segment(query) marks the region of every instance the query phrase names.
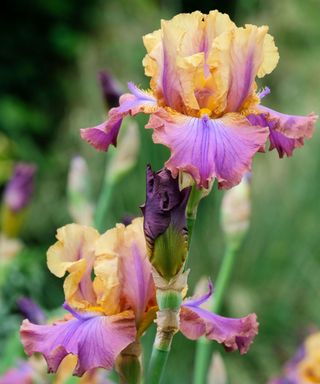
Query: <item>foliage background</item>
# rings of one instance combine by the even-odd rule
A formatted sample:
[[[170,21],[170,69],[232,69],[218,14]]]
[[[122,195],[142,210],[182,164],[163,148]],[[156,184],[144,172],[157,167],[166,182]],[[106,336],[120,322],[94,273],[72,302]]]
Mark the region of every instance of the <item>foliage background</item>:
[[[266,100],[269,106],[286,113],[305,114],[318,109],[320,90],[319,62],[320,58],[320,3],[316,0],[268,0],[201,1],[181,0],[84,0],[8,1],[4,2],[0,23],[2,42],[0,48],[0,180],[2,187],[9,174],[14,161],[21,160],[37,162],[39,168],[36,192],[22,235],[27,247],[9,268],[0,272],[2,281],[0,317],[1,359],[0,368],[3,372],[22,353],[17,340],[17,330],[21,319],[14,304],[21,295],[31,296],[47,309],[55,308],[63,302],[62,281],[52,277],[46,269],[45,254],[47,247],[54,242],[55,229],[69,222],[65,188],[70,157],[79,153],[85,156],[90,166],[93,198],[97,199],[104,170],[105,156],[95,151],[79,139],[79,128],[94,125],[104,118],[105,112],[97,77],[98,70],[108,69],[124,86],[129,79],[147,88],[141,63],[144,52],[141,36],[158,28],[160,18],[169,18],[181,11],[220,9],[229,13],[237,23],[268,24],[279,48],[281,58],[277,69],[260,84],[271,86],[272,93]],[[225,354],[219,346],[213,347],[223,353],[231,384],[250,384],[265,383],[270,377],[279,373],[282,365],[292,355],[309,328],[318,327],[320,322],[319,299],[319,229],[320,203],[319,199],[320,139],[319,133],[290,159],[279,160],[275,152],[257,155],[253,169],[253,213],[251,230],[241,250],[222,313],[235,317],[253,311],[257,313],[260,321],[260,332],[248,355]],[[190,260],[191,274],[190,293],[199,277],[209,274],[214,281],[223,253],[224,245],[219,223],[219,203],[223,192],[215,190],[201,205],[194,235]],[[139,117],[142,147],[137,166],[117,188],[108,217],[110,226],[126,214],[139,214],[139,206],[144,200],[144,175],[146,162],[150,161],[155,168],[160,168],[168,155],[166,149],[152,143],[150,133],[142,128],[146,119]],[[191,383],[195,344],[177,335],[168,364],[166,383]],[[152,342],[151,334],[144,339],[147,349]]]

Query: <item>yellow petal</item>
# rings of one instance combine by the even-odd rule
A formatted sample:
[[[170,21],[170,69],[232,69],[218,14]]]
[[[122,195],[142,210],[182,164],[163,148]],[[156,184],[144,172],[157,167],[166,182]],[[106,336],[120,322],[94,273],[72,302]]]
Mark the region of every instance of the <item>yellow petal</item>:
[[[95,256],[95,243],[99,237],[99,233],[95,229],[77,224],[70,224],[58,229],[56,236],[58,240],[54,245],[50,247],[47,253],[47,261],[49,270],[58,277],[62,277],[68,270],[69,274],[64,283],[64,289],[66,300],[68,303],[76,308],[83,308],[89,305],[95,305],[95,298],[92,286],[91,277],[91,272]]]
[[[213,47],[209,55],[208,62],[211,71],[215,77],[215,99],[220,101],[216,105],[212,105],[208,108],[214,108],[216,113],[235,112],[240,111],[245,106],[249,109],[248,102],[251,99],[251,103],[255,103],[259,100],[255,97],[255,78],[258,74],[262,77],[265,73],[269,73],[275,66],[277,62],[276,49],[270,35],[267,35],[268,27],[265,26],[259,27],[252,25],[246,25],[245,28],[236,28],[222,34],[215,39],[213,43]]]
[[[105,312],[109,314],[113,312],[123,310],[123,305],[126,305],[135,310],[137,316],[141,317],[141,313],[144,309],[144,300],[148,301],[154,292],[148,281],[151,277],[151,268],[147,256],[145,240],[143,229],[143,218],[134,219],[131,225],[126,226],[119,224],[114,228],[108,231],[100,237],[96,244],[96,259],[94,269],[96,277],[94,281],[94,289],[97,296],[97,301],[100,306],[103,307]],[[146,292],[146,297],[139,296],[139,286],[143,287],[142,292]],[[138,265],[140,271],[135,271]],[[135,258],[135,255],[139,258],[138,262]],[[139,275],[142,281],[138,282]]]
[[[275,46],[274,39],[270,34],[266,34],[264,39],[263,48],[263,60],[261,65],[259,68],[257,76],[260,78],[264,77],[267,74],[271,73],[277,65],[279,60],[279,55],[278,48]]]

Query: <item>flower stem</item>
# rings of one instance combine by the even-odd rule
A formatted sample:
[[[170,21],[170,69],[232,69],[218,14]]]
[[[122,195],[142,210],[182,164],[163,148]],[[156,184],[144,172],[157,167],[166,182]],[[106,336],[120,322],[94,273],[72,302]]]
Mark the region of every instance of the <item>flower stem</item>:
[[[114,181],[110,179],[109,175],[107,171],[105,171],[103,183],[101,190],[96,207],[95,212],[94,218],[94,222],[96,229],[100,232],[104,232],[106,229],[106,218],[110,204],[113,190],[114,186]],[[109,159],[112,154],[108,155],[107,162]],[[106,170],[108,169],[106,166]]]
[[[215,287],[214,296],[211,302],[211,308],[214,313],[216,313],[220,311],[223,299],[228,283],[230,279],[234,264],[235,258],[237,251],[238,247],[227,247],[224,255],[222,263],[216,282]],[[211,352],[211,344],[206,339],[202,338],[197,342],[196,355],[194,375],[194,384],[206,384],[207,371],[209,363]]]
[[[180,307],[182,300],[182,296],[180,291],[170,289],[166,290],[157,288],[157,299],[159,310],[157,313],[157,331],[149,364],[148,377],[146,383],[151,384],[157,384],[161,383],[162,377],[171,348],[173,337],[179,328],[179,317]]]
[[[148,384],[156,384],[161,383],[162,378],[163,374],[171,347],[172,340],[175,332],[170,332],[166,333],[165,337],[157,332],[156,340],[161,338],[166,340],[166,343],[161,345],[156,345],[156,341],[153,347],[149,365],[149,377],[147,381]]]

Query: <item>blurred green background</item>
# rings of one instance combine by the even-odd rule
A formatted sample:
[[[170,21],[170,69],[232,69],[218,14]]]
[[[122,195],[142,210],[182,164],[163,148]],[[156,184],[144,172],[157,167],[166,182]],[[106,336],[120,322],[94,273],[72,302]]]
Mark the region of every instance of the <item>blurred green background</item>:
[[[285,113],[304,114],[318,110],[320,91],[319,63],[320,59],[320,3],[316,0],[267,0],[202,1],[180,0],[47,0],[5,1],[0,24],[2,40],[0,48],[0,181],[2,189],[14,161],[30,161],[38,164],[36,191],[21,236],[27,247],[8,268],[1,270],[0,349],[1,372],[14,363],[18,353],[23,354],[17,347],[17,330],[21,321],[15,302],[22,295],[31,296],[46,309],[55,308],[63,302],[62,281],[51,276],[46,268],[46,249],[53,243],[56,229],[71,221],[67,209],[66,184],[69,162],[73,155],[82,154],[89,162],[93,200],[97,199],[104,173],[105,155],[97,152],[79,138],[79,129],[102,122],[106,113],[97,76],[98,71],[105,69],[111,72],[125,88],[128,80],[147,88],[149,82],[144,76],[141,61],[145,53],[141,36],[159,28],[160,18],[171,18],[174,14],[185,11],[218,9],[229,13],[238,25],[249,23],[269,26],[280,52],[280,62],[275,71],[260,82],[260,86],[269,85],[272,92],[265,101],[267,105]],[[256,311],[260,324],[260,332],[248,355],[226,354],[219,345],[213,348],[222,352],[231,384],[260,384],[279,373],[283,362],[290,358],[308,329],[320,325],[319,233],[320,201],[320,138],[318,133],[289,159],[279,160],[276,153],[259,154],[254,161],[252,186],[253,212],[250,232],[241,250],[222,313],[234,317]],[[219,203],[223,193],[214,188],[213,193],[203,201],[196,224],[190,259],[190,294],[200,276],[209,274],[214,281],[224,250],[224,241],[219,225]],[[110,226],[127,214],[139,215],[139,206],[144,200],[145,164],[150,161],[157,170],[169,156],[167,150],[152,143],[150,132],[143,129],[146,119],[139,116],[141,147],[137,166],[117,187],[108,216]],[[177,335],[167,368],[166,383],[191,383],[195,344]],[[151,333],[144,339],[147,347],[153,342]]]

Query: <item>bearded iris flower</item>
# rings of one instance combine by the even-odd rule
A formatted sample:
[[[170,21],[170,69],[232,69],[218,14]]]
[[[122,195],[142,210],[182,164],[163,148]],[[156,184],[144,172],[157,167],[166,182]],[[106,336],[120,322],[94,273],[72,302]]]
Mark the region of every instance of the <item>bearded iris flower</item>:
[[[28,356],[37,351],[42,353],[47,361],[49,372],[56,372],[63,359],[70,354],[75,355],[79,358],[73,374],[81,376],[87,371],[99,367],[111,370],[116,359],[125,348],[136,341],[153,319],[155,296],[150,264],[147,260],[141,220],[137,219],[127,227],[120,224],[100,236],[96,229],[75,224],[71,224],[59,229],[57,235],[58,241],[48,250],[48,267],[56,276],[61,277],[67,272],[69,273],[64,282],[65,302],[64,307],[69,313],[64,318],[49,325],[35,325],[24,319],[21,329],[21,339]],[[91,274],[95,275],[92,281]]]
[[[286,364],[283,377],[271,380],[268,384],[305,384],[320,383],[320,333],[318,332],[307,337],[302,346],[298,350],[293,359]]]
[[[28,356],[38,351],[45,357],[50,372],[56,372],[66,356],[71,354],[77,356],[77,364],[73,373],[79,376],[92,369],[101,367],[107,369],[111,369],[119,356],[126,348],[136,342],[155,318],[157,309],[155,288],[145,242],[142,219],[138,218],[126,227],[121,223],[101,236],[95,229],[75,224],[68,225],[58,230],[57,237],[58,241],[48,250],[48,267],[58,278],[69,272],[64,282],[65,303],[64,308],[69,312],[64,318],[49,325],[32,324],[29,320],[24,320],[21,329],[21,339]],[[257,332],[258,325],[254,314],[238,319],[230,319],[209,312],[200,306],[212,295],[212,284],[208,293],[199,298],[184,299],[180,313],[180,330],[188,338],[193,340],[203,336],[223,344],[227,350],[239,350],[241,354],[246,352]]]
[[[82,137],[97,149],[106,151],[111,143],[115,145],[123,117],[129,114],[134,115],[140,112],[151,115],[147,127],[153,129],[153,140],[170,148],[171,156],[165,165],[175,177],[182,171],[190,174],[199,186],[207,188],[212,180],[217,179],[220,187],[229,188],[239,183],[244,173],[250,170],[253,156],[259,151],[263,151],[267,140],[270,139],[270,150],[276,148],[281,156],[290,156],[295,148],[302,146],[304,139],[312,136],[316,119],[315,115],[304,116],[284,115],[260,104],[262,98],[269,93],[269,88],[257,93],[256,77],[261,78],[273,71],[279,60],[278,50],[266,26],[258,27],[250,24],[240,29],[225,15],[213,10],[207,16],[197,11],[190,14],[180,14],[168,21],[162,20],[160,29],[143,37],[147,53],[143,61],[146,76],[151,77],[150,90],[142,91],[130,82],[128,86],[130,92],[120,97],[119,106],[110,110],[108,119],[98,126],[81,130]]]

